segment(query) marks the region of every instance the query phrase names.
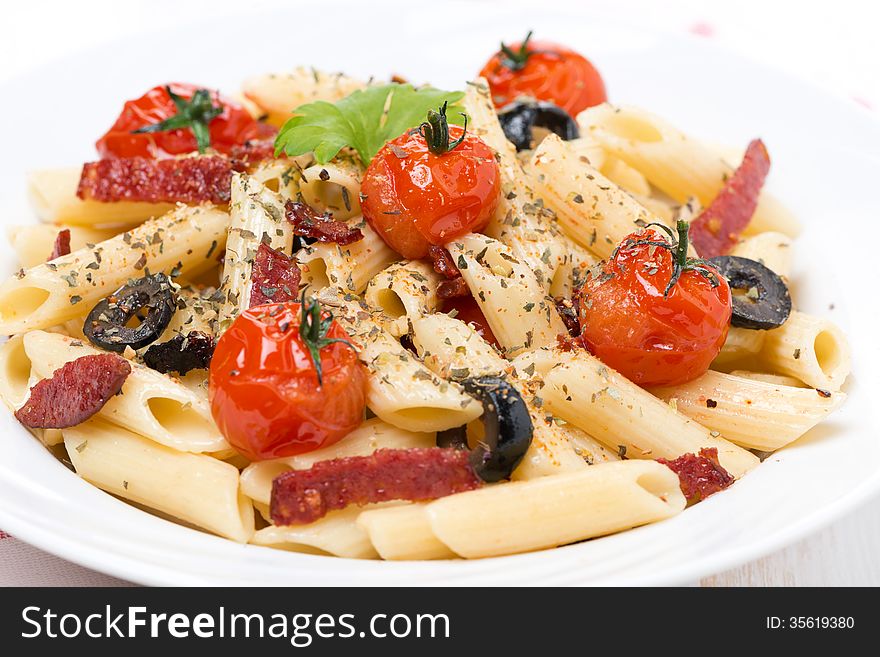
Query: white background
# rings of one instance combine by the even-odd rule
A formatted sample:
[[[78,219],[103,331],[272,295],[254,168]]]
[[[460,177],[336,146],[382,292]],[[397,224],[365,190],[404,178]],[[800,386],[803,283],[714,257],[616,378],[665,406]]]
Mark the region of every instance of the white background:
[[[639,26],[653,27],[670,33],[687,32],[699,34],[743,55],[817,84],[830,92],[872,109],[880,108],[880,42],[877,38],[878,10],[874,2],[853,0],[806,2],[771,0],[724,0],[710,1],[682,0],[609,2],[582,0],[577,5],[595,7],[597,17],[625,18]],[[245,7],[250,14],[291,2],[272,0],[225,1],[219,0],[128,0],[124,2],[51,2],[33,0],[6,5],[0,31],[0,83],[74,53],[129,36],[140,35],[166,25],[191,25],[196,30],[202,17],[233,17]],[[822,532],[787,549],[736,570],[709,577],[702,583],[716,585],[880,585],[880,564],[876,558],[880,545],[880,500],[875,500]],[[0,585],[115,583],[112,579],[79,568],[8,538],[0,541]],[[295,30],[267,24],[265,34],[256,38],[289,38],[295,51]],[[59,107],[59,123],[50,127],[64,137],[63,107]],[[327,29],[327,26],[295,26],[299,29]],[[552,2],[534,3],[536,12]],[[332,21],[332,3],[328,1],[328,21]],[[446,28],[451,30],[455,20],[451,16]],[[83,71],[85,81],[95,72]],[[3,102],[24,102],[4,97]]]

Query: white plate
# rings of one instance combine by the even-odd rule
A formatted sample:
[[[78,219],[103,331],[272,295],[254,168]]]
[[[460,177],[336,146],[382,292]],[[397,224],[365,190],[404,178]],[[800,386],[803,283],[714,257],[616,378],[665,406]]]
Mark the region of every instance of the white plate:
[[[167,522],[131,507],[79,480],[59,463],[4,411],[0,416],[0,528],[69,560],[133,581],[152,584],[313,585],[342,584],[654,584],[687,582],[762,555],[822,526],[880,488],[880,448],[874,398],[879,393],[877,328],[874,261],[863,234],[874,235],[880,127],[868,114],[795,81],[693,39],[651,33],[567,11],[514,9],[500,13],[493,7],[451,5],[444,25],[437,26],[422,5],[386,6],[381,3],[347,3],[337,10],[310,4],[284,14],[205,22],[197,28],[157,31],[154,41],[138,40],[77,55],[26,78],[3,85],[0,121],[6,127],[0,171],[4,223],[28,222],[22,173],[30,168],[77,163],[94,157],[92,143],[116,117],[123,100],[168,80],[186,80],[233,90],[246,75],[304,64],[366,76],[396,74],[457,89],[474,74],[502,37],[513,38],[533,26],[541,36],[565,42],[588,54],[602,71],[613,101],[641,105],[667,117],[686,130],[716,141],[744,145],[751,136],[763,136],[774,159],[770,186],[803,220],[807,229],[796,245],[795,301],[803,310],[830,316],[849,333],[855,357],[854,375],[846,387],[850,397],[843,410],[796,444],[776,454],[730,489],[670,520],[614,536],[549,551],[469,562],[370,562],[301,555],[233,543]],[[8,248],[4,253],[5,274],[12,270]]]

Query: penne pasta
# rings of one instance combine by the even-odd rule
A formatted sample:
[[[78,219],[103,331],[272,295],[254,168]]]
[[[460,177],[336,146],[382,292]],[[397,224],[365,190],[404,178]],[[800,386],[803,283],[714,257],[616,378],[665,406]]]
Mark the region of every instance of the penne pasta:
[[[254,534],[251,542],[259,545],[299,552],[310,552],[309,548],[316,550],[322,554],[329,554],[340,557],[363,559],[374,559],[379,556],[373,546],[368,535],[356,522],[362,510],[356,506],[329,513],[326,517],[306,525],[284,527],[270,526],[259,530]]]
[[[679,412],[715,431],[743,448],[774,452],[802,436],[840,406],[846,398],[845,393],[835,392],[826,398],[809,388],[796,387],[712,371],[708,371],[698,379],[679,386],[651,389],[652,394],[674,405]]]
[[[501,176],[501,198],[493,220],[485,230],[486,234],[498,240],[510,248],[512,255],[529,266],[542,287],[549,288],[566,256],[555,223],[551,221],[552,215],[545,210],[543,201],[534,194],[527,181],[513,146],[506,138],[499,122],[485,79],[480,78],[467,84],[463,105],[469,117],[470,130],[484,141],[496,152]]]
[[[528,266],[513,256],[511,250],[501,243],[483,235],[469,234],[446,245],[476,301],[480,307],[495,336],[507,355],[512,356],[527,350],[555,343],[557,335],[564,333],[565,329],[552,299],[548,297]]]
[[[303,104],[318,101],[336,102],[354,91],[366,86],[363,82],[339,73],[325,73],[313,68],[299,67],[288,73],[263,75],[250,78],[244,82],[242,91],[244,96],[255,104],[266,116],[269,123],[281,127],[296,107]]]
[[[390,249],[372,228],[361,220],[355,219],[350,222],[358,227],[364,233],[364,238],[348,245],[342,246],[332,243],[319,243],[304,247],[296,254],[296,260],[302,272],[301,283],[309,294],[313,294],[325,288],[339,288],[349,293],[362,294],[371,280],[393,262],[400,260],[400,256]]]
[[[680,203],[685,203],[690,196],[696,196],[704,207],[708,206],[722,188],[734,168],[710,147],[688,136],[657,116],[633,107],[615,107],[606,103],[586,110],[576,117],[583,132],[600,142],[605,150],[642,173],[650,183]],[[778,231],[795,237],[800,230],[799,224],[780,204],[764,193],[761,197],[750,226],[752,232]]]
[[[357,524],[367,535],[374,549],[383,560],[431,560],[455,558],[457,555],[438,539],[434,533],[427,511],[427,505],[418,503],[369,509],[361,512],[357,519]]]
[[[792,246],[792,239],[783,233],[775,232],[764,232],[744,239],[731,251],[731,255],[747,258],[760,262],[783,278],[788,278],[791,272]]]
[[[429,432],[448,429],[464,425],[480,416],[483,408],[477,401],[465,393],[456,383],[444,380],[434,374],[401,345],[373,319],[368,309],[355,301],[347,301],[333,293],[321,295],[321,302],[333,311],[334,316],[359,345],[359,358],[368,368],[367,406],[379,417],[390,424],[410,431]]]
[[[554,211],[562,229],[567,236],[600,258],[608,258],[622,238],[649,223],[665,223],[661,218],[655,215],[575,153],[570,146],[554,135],[549,135],[535,151],[532,162],[535,178],[536,191],[544,200],[547,206]]]
[[[794,377],[815,388],[830,391],[839,390],[851,371],[851,358],[849,344],[843,332],[829,320],[793,310],[787,321],[780,328],[767,331],[759,360],[772,372]]]
[[[79,476],[105,491],[129,501],[140,504],[200,528],[241,543],[249,542],[254,532],[253,506],[239,491],[239,473],[235,467],[209,456],[184,453],[159,444],[97,418],[92,418],[81,425],[62,430],[65,446],[74,469]]]
[[[174,208],[173,204],[159,203],[125,202],[105,203],[92,200],[80,200],[76,195],[81,173],[81,166],[61,169],[50,169],[31,172],[27,178],[28,194],[31,205],[40,221],[48,223],[87,227],[115,226],[130,227],[139,224],[148,219],[166,214]]]
[[[429,263],[422,261],[403,261],[389,266],[372,279],[367,287],[364,298],[369,306],[382,312],[381,320],[385,328],[396,338],[408,333],[410,323],[424,316],[439,310],[441,302],[436,293],[440,279]]]
[[[168,447],[184,452],[218,452],[229,447],[213,420],[207,399],[171,378],[136,362],[130,362],[132,371],[123,385],[121,394],[110,399],[98,413],[103,419]],[[24,335],[24,348],[35,372],[42,378],[48,378],[64,364],[82,356],[101,353],[100,351],[73,338],[41,331],[32,331]]]
[[[0,284],[0,333],[12,334],[34,329],[48,328],[87,312],[99,301],[130,279],[141,276],[148,269],[153,272],[176,270],[190,275],[214,265],[216,257],[225,245],[228,214],[210,207],[181,207],[168,214],[96,245],[94,249],[86,247],[48,263],[42,264],[20,272]]]
[[[360,189],[363,172],[359,166],[350,160],[337,159],[332,163],[313,165],[301,171],[299,179],[299,193],[307,204],[319,211],[332,213],[334,220],[345,221],[360,215]]]
[[[759,463],[757,457],[723,438],[718,434],[679,413],[672,407],[626,379],[583,350],[568,352],[542,350],[518,358],[514,365],[522,376],[531,377],[530,384],[535,396],[541,400],[541,407],[578,427],[613,450],[618,449],[627,459],[673,459],[687,453],[697,454],[702,448],[717,448],[721,465],[733,476],[739,478]]]
[[[70,230],[70,251],[75,251],[83,248],[90,244],[96,244],[112,237],[119,232],[114,229],[100,229],[88,227],[47,224],[32,224],[34,225],[12,226],[6,231],[10,243],[17,256],[18,266],[28,269],[48,261],[53,251],[56,238],[61,230]]]
[[[230,217],[220,292],[221,301],[218,309],[219,325],[221,331],[225,330],[240,313],[250,307],[253,265],[260,243],[289,255],[293,242],[293,226],[285,219],[283,202],[279,196],[255,180],[243,174],[235,173],[232,178],[230,206]],[[291,290],[291,295],[296,296],[297,290]]]
[[[470,327],[461,321],[442,314],[436,314],[419,319],[412,323],[414,345],[427,366],[442,377],[460,380],[485,376],[505,376],[510,364],[499,355]],[[554,421],[538,406],[524,396],[523,398],[533,426],[532,441],[522,461],[513,472],[512,479],[528,479],[566,471],[582,469],[586,461],[578,454]],[[510,383],[521,392],[521,385],[511,378]]]
[[[731,327],[721,350],[714,360],[712,366],[717,369],[722,368],[728,368],[755,356],[761,352],[767,331],[747,329],[736,327]]]
[[[435,535],[456,553],[467,558],[483,558],[547,548],[611,533],[674,516],[685,508],[685,500],[679,488],[678,477],[663,465],[647,461],[624,461],[597,465],[580,471],[490,487],[446,497],[428,505],[427,512]]]

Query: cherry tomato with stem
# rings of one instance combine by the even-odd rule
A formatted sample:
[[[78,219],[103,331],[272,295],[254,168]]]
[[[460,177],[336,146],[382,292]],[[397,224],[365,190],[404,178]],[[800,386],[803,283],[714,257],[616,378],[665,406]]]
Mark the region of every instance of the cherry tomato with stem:
[[[477,136],[467,133],[467,120],[463,127],[448,124],[445,103],[438,112],[430,111],[427,120],[417,130],[409,131],[388,143],[372,160],[366,170],[361,190],[363,215],[371,226],[391,248],[406,258],[415,259],[426,258],[430,245],[441,245],[469,232],[478,232],[486,226],[498,205],[500,194],[500,172],[492,149]]]
[[[531,40],[530,31],[524,41],[507,46],[502,42],[500,50],[493,55],[479,73],[488,81],[494,104],[500,108],[522,96],[526,96],[553,103],[567,112],[573,117],[585,109],[608,101],[603,79],[591,62],[578,53],[566,47],[555,43]]]
[[[260,460],[304,453],[334,444],[360,425],[364,417],[367,376],[348,334],[315,299],[256,306],[241,313],[218,341],[210,366],[209,395],[213,417],[221,431],[234,448],[250,460]]]
[[[606,364],[641,386],[675,385],[695,379],[705,372],[724,344],[729,328],[732,309],[731,291],[727,282],[714,266],[704,261],[688,257],[688,222],[678,221],[676,240],[668,227],[655,223],[625,238],[598,272],[589,277],[577,294],[581,338],[588,349]]]
[[[112,127],[95,144],[101,158],[143,157],[157,159],[195,152],[205,152],[208,147],[228,155],[234,147],[243,145],[248,141],[268,136],[267,127],[254,119],[243,106],[212,91],[183,83],[173,83],[153,88],[139,98],[127,101]]]

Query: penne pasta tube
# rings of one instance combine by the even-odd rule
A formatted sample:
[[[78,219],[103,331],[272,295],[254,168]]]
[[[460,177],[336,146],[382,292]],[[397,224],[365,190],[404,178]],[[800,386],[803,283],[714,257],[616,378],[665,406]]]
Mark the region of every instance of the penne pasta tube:
[[[341,557],[361,559],[374,559],[379,556],[373,546],[367,532],[356,522],[363,509],[354,506],[329,513],[324,517],[308,525],[276,526],[272,525],[256,531],[251,541],[253,544],[299,552],[313,548],[323,553]]]
[[[383,324],[393,336],[400,337],[408,332],[409,323],[438,310],[441,304],[436,292],[441,279],[434,271],[431,265],[424,261],[403,261],[389,266],[370,281],[365,292],[365,301],[371,307],[381,311]]]
[[[0,400],[6,405],[9,410],[14,412],[23,406],[29,395],[29,390],[41,379],[33,369],[31,361],[24,348],[23,335],[12,337],[0,346]],[[61,433],[56,429],[45,429],[29,428],[27,429],[47,446],[59,445],[63,440]]]
[[[7,234],[10,244],[17,255],[19,265],[27,269],[46,262],[53,251],[56,238],[61,230],[66,229],[70,231],[70,247],[72,252],[84,248],[88,244],[96,244],[112,237],[119,232],[114,229],[100,229],[88,227],[47,224],[30,224],[19,226],[12,226],[7,229]]]
[[[851,357],[849,344],[844,333],[829,320],[792,310],[788,319],[780,328],[767,331],[760,357],[761,362],[772,372],[792,376],[815,388],[828,391],[840,390],[851,370]]]
[[[332,162],[324,164],[315,164],[302,171],[299,180],[299,192],[306,203],[320,212],[330,212],[335,220],[346,221],[361,214],[360,193],[363,170],[352,161],[338,158]]]
[[[224,331],[242,311],[250,308],[253,266],[260,243],[286,254],[290,254],[293,242],[293,226],[285,219],[283,199],[263,185],[245,174],[235,173],[231,180],[230,216],[220,293],[221,299],[218,310],[220,331]],[[296,296],[298,290],[291,290],[292,295]]]
[[[558,335],[566,332],[552,299],[547,296],[529,266],[513,256],[511,250],[500,242],[486,236],[470,233],[446,244],[472,294],[487,320],[494,335],[509,357],[527,350],[555,343]]]
[[[81,315],[128,280],[142,276],[148,268],[152,272],[169,271],[174,268],[188,275],[212,267],[225,244],[228,215],[212,207],[180,207],[168,214],[96,245],[94,249],[86,247],[48,263],[38,265],[11,277],[0,285],[0,334],[11,334],[50,327]]]
[[[719,432],[729,440],[745,448],[766,451],[774,451],[796,440],[820,422],[843,403],[846,397],[845,393],[835,392],[825,398],[812,389],[783,385],[711,371],[697,379],[683,385],[651,389],[653,394],[668,402],[673,400],[678,411],[707,427]]]
[[[366,306],[354,300],[349,301],[328,289],[318,299],[332,312],[339,323],[359,346],[359,358],[368,368],[368,385],[367,406],[385,422],[410,431],[431,432],[462,426],[482,415],[482,405],[463,391],[458,384],[440,378],[428,369],[377,323]]]
[[[757,355],[763,347],[766,331],[748,329],[736,327],[730,327],[726,340],[721,350],[712,363],[713,368],[725,368]]]
[[[305,285],[308,294],[313,294],[325,288],[339,288],[349,293],[362,294],[370,281],[392,263],[400,260],[400,256],[388,247],[378,234],[363,220],[355,219],[349,223],[357,226],[364,234],[363,239],[344,246],[333,243],[316,243],[302,248],[295,256],[302,273],[301,285]]]
[[[127,500],[150,508],[219,535],[241,543],[248,543],[254,531],[254,517],[251,502],[239,492],[239,473],[235,467],[209,456],[184,453],[159,444],[97,418],[92,418],[80,425],[62,430],[65,446],[72,464],[79,476],[105,491]]]
[[[38,218],[41,222],[87,227],[114,226],[133,226],[153,217],[158,217],[172,210],[175,205],[166,203],[150,203],[122,201],[113,203],[104,203],[92,200],[80,200],[76,195],[81,173],[81,167],[41,170],[32,172],[28,175],[27,184],[30,202]]]
[[[623,461],[600,464],[577,472],[567,473],[521,482],[507,483],[458,494],[436,500],[426,507],[435,535],[456,553],[466,558],[484,558],[553,547],[608,534],[668,518],[682,511],[686,504],[677,475],[663,464],[647,461]]]
[[[801,381],[793,377],[782,375],[764,373],[745,370],[732,370],[729,374],[742,378],[783,386],[788,386],[798,388],[805,388],[809,387]]]
[[[463,322],[441,313],[421,318],[412,323],[414,345],[427,366],[442,377],[460,380],[485,376],[503,376],[521,393],[533,426],[533,432],[531,444],[522,461],[513,472],[512,479],[528,479],[566,471],[582,469],[586,461],[580,456],[554,421],[521,390],[521,384],[505,374],[511,365],[505,360],[470,327]]]
[[[557,275],[557,271],[564,261],[566,254],[551,213],[544,208],[543,200],[536,197],[518,160],[514,146],[508,141],[502,129],[485,79],[479,78],[475,81],[468,83],[462,103],[469,117],[469,131],[478,136],[494,150],[499,163],[501,182],[501,198],[494,217],[484,232],[509,247],[512,255],[529,266],[542,287],[549,288]]]
[[[10,411],[16,411],[26,402],[32,383],[32,363],[25,350],[23,336],[19,335],[10,338],[0,346],[0,397]]]
[[[549,135],[534,152],[532,163],[535,174],[535,188],[548,207],[553,210],[565,234],[570,238],[601,258],[608,258],[614,249],[624,237],[648,223],[665,223],[662,219],[643,207],[631,196],[574,153],[570,146],[555,135]]]
[[[365,83],[340,73],[324,73],[313,68],[299,67],[288,73],[260,75],[246,80],[243,85],[243,95],[258,106],[267,117],[268,122],[278,127],[282,126],[297,106],[316,101],[337,102],[354,91],[366,87]]]
[[[792,239],[786,235],[778,232],[766,232],[742,239],[731,251],[731,255],[742,257],[760,262],[780,276],[786,278],[790,277],[792,254]]]
[[[722,188],[733,169],[714,149],[699,141],[689,137],[659,117],[638,108],[615,106],[606,103],[585,110],[577,118],[583,132],[600,142],[606,151],[641,172],[654,186],[682,204],[690,196],[696,196],[706,208]],[[774,230],[795,237],[800,229],[794,217],[782,209],[780,205],[765,193],[761,197],[750,227],[755,232]]]
[[[618,449],[627,459],[673,459],[686,453],[698,453],[701,448],[717,448],[721,465],[734,477],[739,478],[759,463],[757,457],[690,419],[608,367],[584,350],[565,352],[544,350],[519,357],[515,364],[517,371],[532,378],[531,385],[535,396],[539,398],[544,409],[581,429],[613,450]]]
[[[168,447],[184,452],[217,452],[230,447],[213,420],[207,398],[194,392],[174,379],[138,363],[130,362],[131,372],[123,385],[121,393],[108,400],[98,413],[106,421],[118,425]],[[35,373],[41,378],[47,378],[66,363],[82,356],[105,353],[73,338],[43,331],[32,331],[24,335],[24,348]]]
[[[458,556],[435,536],[424,503],[416,503],[364,510],[357,518],[357,525],[365,531],[373,547],[382,559],[391,560],[425,560],[452,559]]]
[[[605,158],[604,162],[599,169],[603,175],[622,189],[634,196],[648,197],[651,193],[651,187],[644,175],[636,169],[627,164],[622,160],[613,156]]]
[[[253,462],[242,471],[241,478],[242,491],[256,503],[267,506],[270,504],[272,481],[282,473],[291,470],[307,469],[321,461],[339,458],[368,455],[379,449],[404,449],[418,447],[431,447],[436,445],[434,433],[408,431],[387,423],[377,418],[372,418],[337,443],[324,448],[289,457]]]

